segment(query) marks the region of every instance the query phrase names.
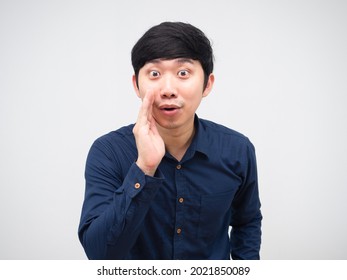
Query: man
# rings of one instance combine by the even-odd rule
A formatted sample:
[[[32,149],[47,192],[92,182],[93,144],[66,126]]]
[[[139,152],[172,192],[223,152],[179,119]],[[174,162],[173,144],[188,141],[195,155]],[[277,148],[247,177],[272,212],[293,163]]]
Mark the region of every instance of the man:
[[[254,147],[246,137],[237,132],[212,122],[199,119],[195,113],[202,99],[210,93],[214,82],[212,49],[209,41],[201,31],[192,25],[178,22],[164,22],[148,30],[132,48],[132,63],[134,68],[133,83],[136,94],[143,100],[136,124],[123,127],[96,140],[90,150],[86,165],[86,189],[79,230],[79,238],[89,259],[231,259],[259,259],[261,236],[261,216],[258,189],[256,163]]]

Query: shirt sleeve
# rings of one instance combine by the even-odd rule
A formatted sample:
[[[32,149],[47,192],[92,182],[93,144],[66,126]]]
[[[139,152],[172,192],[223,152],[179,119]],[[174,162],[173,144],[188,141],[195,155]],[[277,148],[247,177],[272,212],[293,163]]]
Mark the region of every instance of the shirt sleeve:
[[[231,225],[232,227],[230,235],[231,255],[232,259],[238,259],[251,260],[260,259],[259,250],[260,252],[261,238],[261,227],[262,215],[260,209],[261,205],[259,196],[256,159],[254,146],[249,142],[246,151],[242,176],[243,178],[243,182],[240,188],[236,194],[232,206],[232,210]]]
[[[121,165],[117,167],[117,163],[111,158],[106,146],[99,142],[101,141],[96,141],[91,148],[88,155],[85,172],[86,186],[84,202],[83,204],[79,229],[79,238],[89,259],[125,259],[138,236],[145,217],[151,202],[155,195],[163,180],[159,170],[154,177],[146,176],[138,166],[133,162],[123,180],[122,176]]]

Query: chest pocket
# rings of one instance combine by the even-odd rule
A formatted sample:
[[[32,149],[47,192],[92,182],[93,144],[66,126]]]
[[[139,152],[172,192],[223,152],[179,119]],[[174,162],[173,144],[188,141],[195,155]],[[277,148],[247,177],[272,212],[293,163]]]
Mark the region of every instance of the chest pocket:
[[[223,193],[208,195],[201,196],[200,218],[199,221],[199,233],[198,231],[199,238],[206,239],[214,239],[218,235],[223,234],[227,234],[228,232],[231,214],[231,205],[235,192],[233,191],[223,192]]]

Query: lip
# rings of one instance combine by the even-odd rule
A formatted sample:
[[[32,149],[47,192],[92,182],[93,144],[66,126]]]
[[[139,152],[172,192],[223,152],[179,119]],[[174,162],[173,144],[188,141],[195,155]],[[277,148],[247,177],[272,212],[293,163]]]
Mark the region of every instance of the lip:
[[[161,113],[167,116],[173,116],[178,113],[181,108],[181,107],[175,104],[163,104],[158,107]]]
[[[160,111],[161,110],[172,109],[180,109],[180,106],[179,106],[175,104],[163,104],[159,106]]]

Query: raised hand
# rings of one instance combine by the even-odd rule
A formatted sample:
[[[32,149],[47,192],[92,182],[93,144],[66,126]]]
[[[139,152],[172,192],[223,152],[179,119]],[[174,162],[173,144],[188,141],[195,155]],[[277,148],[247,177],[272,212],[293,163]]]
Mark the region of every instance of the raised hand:
[[[155,97],[153,91],[149,90],[143,99],[141,107],[139,113],[137,121],[133,129],[134,137],[135,135],[136,144],[138,152],[138,158],[136,162],[139,167],[146,175],[153,176],[165,153],[165,146],[164,142],[157,129],[156,122],[152,115],[152,110]]]

